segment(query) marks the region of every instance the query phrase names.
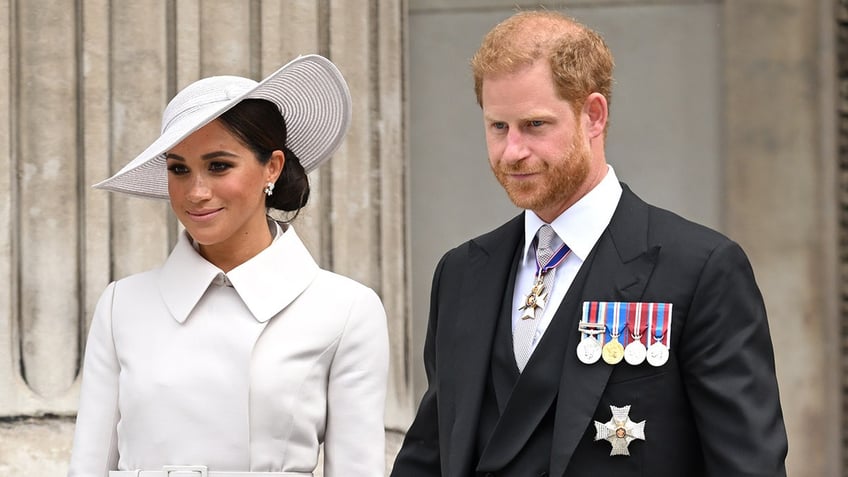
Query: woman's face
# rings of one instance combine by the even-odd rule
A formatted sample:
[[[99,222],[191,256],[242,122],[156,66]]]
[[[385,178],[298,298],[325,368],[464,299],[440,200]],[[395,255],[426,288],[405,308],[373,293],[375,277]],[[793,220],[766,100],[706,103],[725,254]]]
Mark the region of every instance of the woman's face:
[[[214,263],[210,256],[246,255],[244,259],[250,258],[270,244],[270,235],[265,218],[265,187],[268,182],[276,182],[283,165],[282,153],[276,151],[266,165],[260,163],[255,154],[237,139],[219,120],[215,120],[189,136],[167,153],[168,187],[172,209],[189,234],[200,246],[201,254]]]

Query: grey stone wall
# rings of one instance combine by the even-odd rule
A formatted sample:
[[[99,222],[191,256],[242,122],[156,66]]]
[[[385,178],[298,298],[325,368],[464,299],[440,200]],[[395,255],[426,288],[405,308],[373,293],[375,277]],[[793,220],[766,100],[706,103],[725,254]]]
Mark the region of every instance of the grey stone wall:
[[[838,274],[839,284],[839,312],[841,316],[839,335],[841,339],[839,350],[842,356],[848,355],[848,283],[848,1],[841,0],[837,10],[837,23],[836,66],[838,74],[838,100],[837,104],[838,116],[838,167],[837,171],[838,193],[838,246],[839,270]],[[848,403],[844,390],[848,388],[848,363],[843,359],[841,363],[842,409],[841,419],[842,429],[848,429],[848,413],[844,412]],[[844,430],[841,437],[842,457],[842,477],[848,477],[848,434]]]
[[[844,431],[838,419],[845,391],[840,387],[840,325],[837,238],[837,97],[835,59],[836,1],[777,0],[771,1],[738,0],[725,2],[723,20],[726,33],[724,40],[724,196],[725,230],[747,250],[766,303],[775,350],[780,391],[790,443],[788,469],[794,476],[832,476],[841,474],[841,436]]]

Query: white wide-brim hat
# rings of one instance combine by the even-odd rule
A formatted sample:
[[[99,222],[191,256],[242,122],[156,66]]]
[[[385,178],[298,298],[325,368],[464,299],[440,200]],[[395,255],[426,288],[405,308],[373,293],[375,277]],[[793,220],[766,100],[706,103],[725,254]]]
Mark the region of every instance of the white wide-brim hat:
[[[161,135],[139,155],[111,177],[92,187],[149,198],[169,200],[165,154],[191,134],[214,120],[244,99],[266,99],[277,105],[285,121],[287,132],[287,147],[298,157],[306,172],[312,171],[329,158],[339,147],[348,129],[351,115],[351,99],[347,84],[336,66],[326,58],[318,55],[305,55],[294,59],[260,82],[238,76],[217,76],[201,79],[184,88],[169,102],[163,114]]]

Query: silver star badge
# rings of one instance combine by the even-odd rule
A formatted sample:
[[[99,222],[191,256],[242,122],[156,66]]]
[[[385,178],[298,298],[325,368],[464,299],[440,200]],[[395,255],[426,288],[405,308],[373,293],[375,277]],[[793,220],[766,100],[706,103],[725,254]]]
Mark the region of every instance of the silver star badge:
[[[522,320],[531,319],[535,319],[535,315],[536,309],[541,309],[545,307],[548,294],[544,288],[545,288],[541,278],[537,278],[537,280],[530,292],[525,298],[524,304],[518,309],[524,312],[520,315]]]
[[[612,418],[606,423],[602,423],[598,421],[594,421],[596,429],[595,441],[602,440],[608,440],[612,444],[611,456],[620,455],[629,456],[628,446],[634,439],[645,440],[644,428],[645,424],[644,420],[637,423],[632,421],[629,417],[629,412],[631,405],[621,407],[610,406],[612,413]]]

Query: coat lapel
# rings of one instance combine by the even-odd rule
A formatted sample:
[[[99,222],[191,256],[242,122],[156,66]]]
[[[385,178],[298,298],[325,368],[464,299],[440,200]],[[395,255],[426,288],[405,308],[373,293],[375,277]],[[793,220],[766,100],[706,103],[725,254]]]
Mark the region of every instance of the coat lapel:
[[[611,222],[592,253],[592,261],[578,305],[584,301],[612,301],[631,302],[640,301],[655,264],[661,246],[649,244],[648,229],[648,207],[624,185],[622,195]],[[575,313],[566,319],[572,320],[572,332],[568,336],[559,389],[551,456],[551,476],[563,476],[576,447],[590,424],[613,368],[602,362],[587,366],[578,360],[575,352],[580,336],[576,331],[579,314]]]
[[[505,293],[517,248],[523,244],[523,213],[498,229],[474,240],[469,245],[468,266],[463,278],[456,312],[450,315],[456,317],[454,340],[449,348],[454,352],[449,364],[455,367],[449,375],[452,380],[442,383],[448,386],[443,403],[455,402],[455,408],[451,413],[455,418],[451,432],[451,446],[448,467],[450,476],[462,476],[470,474],[480,410],[489,369],[494,334],[503,302],[501,298]]]

